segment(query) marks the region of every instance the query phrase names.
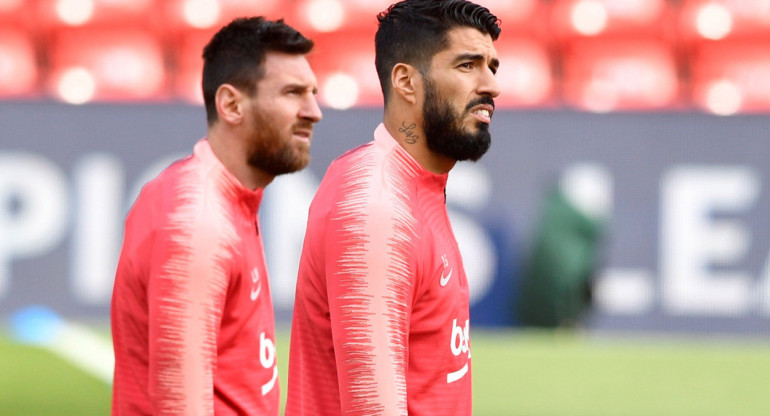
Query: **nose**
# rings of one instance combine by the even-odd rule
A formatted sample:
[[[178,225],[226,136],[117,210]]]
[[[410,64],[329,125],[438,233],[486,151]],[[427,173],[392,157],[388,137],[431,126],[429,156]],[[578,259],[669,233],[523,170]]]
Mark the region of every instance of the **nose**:
[[[319,106],[315,94],[310,94],[303,104],[300,110],[299,116],[301,118],[309,120],[315,123],[319,122],[322,118],[322,112]]]
[[[481,76],[479,87],[477,93],[482,94],[488,95],[494,98],[498,96],[501,92],[495,73],[493,73],[491,69],[487,68]]]

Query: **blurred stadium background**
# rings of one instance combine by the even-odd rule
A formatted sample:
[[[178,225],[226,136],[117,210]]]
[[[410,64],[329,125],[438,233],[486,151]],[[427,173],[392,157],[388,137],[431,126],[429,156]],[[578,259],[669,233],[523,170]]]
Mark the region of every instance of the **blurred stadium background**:
[[[503,34],[497,45],[503,65],[509,69],[498,77],[506,92],[497,103],[507,108],[574,108],[598,112],[625,110],[698,110],[722,115],[766,111],[770,106],[770,57],[770,5],[763,0],[481,0],[502,20]],[[0,0],[0,58],[0,97],[11,99],[49,99],[78,104],[86,102],[120,102],[199,103],[200,49],[218,27],[239,15],[260,14],[283,18],[317,41],[318,48],[312,59],[322,87],[321,101],[330,108],[377,107],[382,99],[371,67],[376,14],[392,2],[388,0]]]
[[[501,19],[503,31],[496,45],[501,61],[492,150],[479,164],[459,164],[449,177],[448,205],[472,286],[475,406],[479,415],[761,415],[770,405],[761,387],[770,367],[770,200],[766,187],[770,172],[770,0],[479,0]],[[294,278],[310,199],[329,162],[346,149],[367,141],[381,117],[381,94],[373,63],[376,17],[392,0],[0,0],[0,349],[0,415],[87,415],[108,413],[110,395],[109,303],[114,269],[121,242],[123,217],[142,185],[175,158],[187,153],[206,128],[200,91],[201,49],[218,27],[241,14],[282,18],[317,42],[310,59],[318,78],[325,119],[318,125],[309,169],[277,180],[268,189],[262,213],[272,289],[282,336],[278,346],[287,351]]]

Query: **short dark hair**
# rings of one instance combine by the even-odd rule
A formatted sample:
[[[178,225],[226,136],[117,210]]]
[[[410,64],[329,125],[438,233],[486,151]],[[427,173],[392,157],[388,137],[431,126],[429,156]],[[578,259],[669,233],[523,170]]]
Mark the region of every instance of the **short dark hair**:
[[[204,62],[202,80],[202,88],[208,123],[211,124],[218,119],[215,101],[216,90],[223,84],[227,83],[252,95],[256,93],[256,84],[264,75],[264,64],[266,52],[280,52],[292,54],[308,54],[315,43],[290,26],[284,23],[283,19],[271,21],[261,17],[237,18],[219,30],[205,47],[202,54]]]
[[[406,63],[415,66],[425,75],[434,55],[448,47],[448,31],[457,27],[471,27],[491,36],[494,42],[500,34],[499,19],[485,7],[463,0],[404,0],[391,6],[377,16],[379,27],[375,36],[375,64],[386,104],[388,100],[391,71],[397,63]]]

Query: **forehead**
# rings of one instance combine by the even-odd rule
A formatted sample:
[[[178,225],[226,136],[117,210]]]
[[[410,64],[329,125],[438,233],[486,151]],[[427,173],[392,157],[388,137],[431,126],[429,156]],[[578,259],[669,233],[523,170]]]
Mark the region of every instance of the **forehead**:
[[[434,57],[434,63],[437,59],[452,60],[457,56],[463,54],[482,55],[488,62],[497,58],[497,53],[491,36],[471,27],[457,27],[447,31],[447,37],[448,43],[446,48],[439,52]]]
[[[264,77],[258,82],[261,84],[274,84],[278,85],[293,84],[306,85],[315,87],[316,82],[316,78],[305,56],[300,54],[291,54],[271,51],[266,53],[264,64]]]

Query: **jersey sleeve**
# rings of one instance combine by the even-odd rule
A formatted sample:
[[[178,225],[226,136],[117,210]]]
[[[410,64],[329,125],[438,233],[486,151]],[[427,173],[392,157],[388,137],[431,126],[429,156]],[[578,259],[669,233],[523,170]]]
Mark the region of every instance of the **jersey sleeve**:
[[[408,338],[414,280],[415,260],[413,221],[396,199],[386,196],[374,201],[359,201],[354,197],[340,204],[331,215],[324,241],[327,290],[342,412],[347,415],[407,415],[406,376],[408,365]]]
[[[217,339],[228,282],[228,271],[222,256],[225,252],[219,243],[217,233],[209,226],[172,218],[167,225],[158,228],[149,258],[148,297],[149,323],[149,395],[155,415],[214,415],[213,380],[216,365]]]

